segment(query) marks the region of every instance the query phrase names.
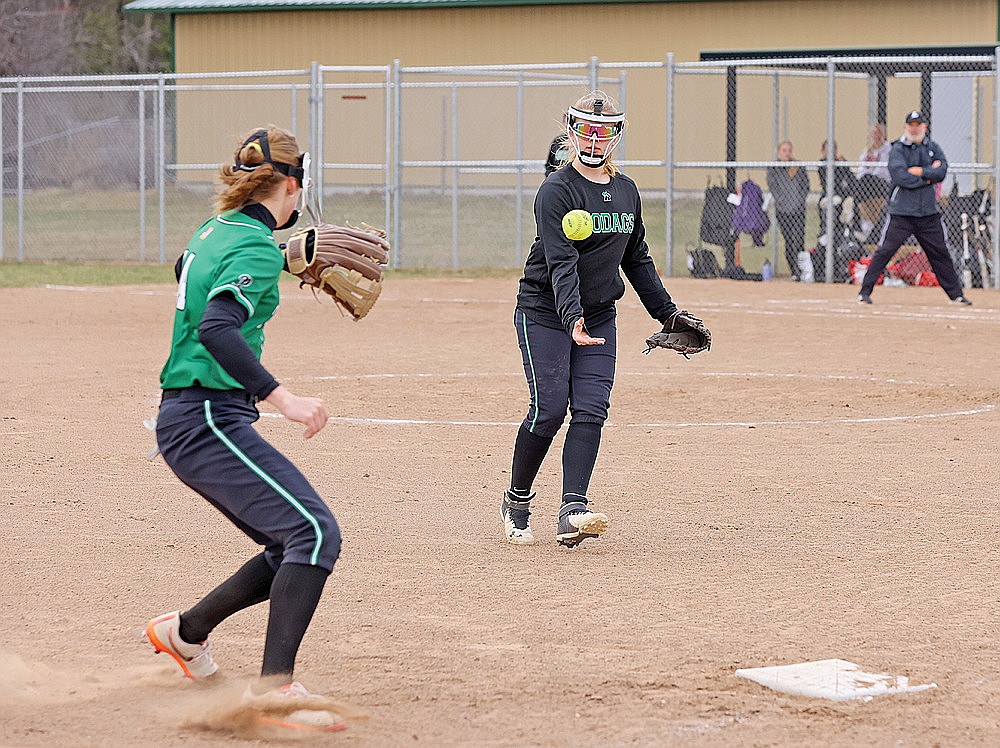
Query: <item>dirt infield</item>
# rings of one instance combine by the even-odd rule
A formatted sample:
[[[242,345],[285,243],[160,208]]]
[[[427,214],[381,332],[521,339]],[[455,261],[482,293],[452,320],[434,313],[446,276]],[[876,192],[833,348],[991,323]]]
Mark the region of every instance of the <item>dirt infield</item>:
[[[872,308],[856,305],[851,287],[668,280],[676,301],[704,317],[716,336],[712,352],[687,360],[661,350],[643,357],[642,340],[654,327],[631,293],[620,305],[618,379],[591,496],[613,523],[605,537],[568,551],[553,542],[560,462],[554,452],[542,467],[533,548],[502,544],[496,503],[508,477],[512,441],[528,399],[511,321],[515,280],[393,280],[371,316],[356,325],[289,284],[268,334],[264,363],[295,392],[324,396],[335,418],[313,441],[263,407],[260,429],[304,469],[330,503],[344,530],[344,550],[300,653],[298,677],[309,686],[368,714],[316,743],[336,745],[995,745],[1000,739],[998,470],[1000,293],[972,290],[973,308],[952,307],[938,288],[879,288]],[[231,736],[219,716],[259,666],[267,606],[240,613],[212,634],[221,680],[207,687],[189,683],[139,642],[140,627],[155,613],[186,607],[257,550],[174,477],[162,462],[145,460],[152,441],[141,422],[155,414],[158,373],[168,349],[173,289],[159,288],[13,289],[0,296],[4,336],[0,361],[0,522],[0,746],[230,746],[272,743],[265,737]],[[923,693],[842,704],[783,695],[735,677],[734,669],[837,657],[939,687]]]

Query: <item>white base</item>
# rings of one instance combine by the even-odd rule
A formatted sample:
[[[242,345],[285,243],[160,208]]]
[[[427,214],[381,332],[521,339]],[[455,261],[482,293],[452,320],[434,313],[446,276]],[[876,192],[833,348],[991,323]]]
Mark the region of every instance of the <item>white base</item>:
[[[738,669],[734,674],[780,692],[839,701],[855,699],[869,700],[878,695],[921,691],[936,688],[936,684],[909,686],[907,677],[862,672],[856,664],[838,659],[832,659],[779,666]]]

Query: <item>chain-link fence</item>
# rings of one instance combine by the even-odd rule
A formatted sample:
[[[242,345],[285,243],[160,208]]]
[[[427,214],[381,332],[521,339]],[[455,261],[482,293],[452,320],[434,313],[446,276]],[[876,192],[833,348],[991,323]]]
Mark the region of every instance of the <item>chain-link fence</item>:
[[[583,63],[559,65],[397,68],[400,96],[397,112],[399,136],[396,165],[399,210],[395,213],[396,260],[401,263],[455,268],[478,267],[515,267],[521,264],[536,232],[532,209],[547,146],[561,128],[561,109],[591,87],[602,86],[619,98],[625,88],[621,78],[598,77],[595,64]]]
[[[220,155],[232,150],[237,133],[220,123],[274,121],[293,127],[308,117],[309,70],[195,75],[0,79],[0,163],[3,167],[0,194],[0,259],[139,261],[171,262],[210,210],[210,197]]]
[[[385,225],[392,234],[395,266],[439,268],[518,267],[535,235],[532,205],[549,143],[561,130],[561,113],[581,93],[599,86],[623,101],[631,126],[615,157],[641,187],[649,248],[663,273],[755,278],[770,274],[844,282],[875,246],[886,220],[887,182],[885,143],[900,136],[905,112],[920,108],[931,120],[931,135],[951,162],[940,199],[950,247],[969,285],[998,285],[995,201],[998,80],[996,57],[844,57],[673,62],[672,54],[662,61],[610,63],[593,58],[577,63],[442,67],[312,65],[302,70],[147,76],[0,79],[0,260],[56,259],[171,262],[209,210],[219,160],[243,130],[267,121],[291,129],[312,153],[326,219]],[[826,160],[823,141],[833,141],[834,161]]]
[[[674,226],[672,247],[683,247],[692,273],[740,278],[785,274],[804,281],[851,282],[864,272],[866,258],[876,250],[887,221],[891,186],[888,165],[890,142],[902,136],[907,112],[919,109],[931,124],[928,134],[948,157],[948,176],[936,189],[953,263],[968,286],[996,285],[997,244],[992,229],[997,220],[994,193],[998,166],[994,147],[997,137],[997,57],[879,57],[715,60],[674,64],[671,77],[671,174]],[[929,265],[912,238],[901,248],[885,282],[933,283]]]

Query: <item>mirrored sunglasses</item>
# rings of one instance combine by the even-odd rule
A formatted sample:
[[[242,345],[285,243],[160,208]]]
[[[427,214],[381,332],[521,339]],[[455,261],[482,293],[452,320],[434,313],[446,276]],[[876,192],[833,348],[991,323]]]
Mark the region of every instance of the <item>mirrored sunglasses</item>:
[[[588,138],[607,139],[612,139],[620,133],[622,127],[621,123],[598,123],[575,119],[570,124],[571,130],[580,137]]]

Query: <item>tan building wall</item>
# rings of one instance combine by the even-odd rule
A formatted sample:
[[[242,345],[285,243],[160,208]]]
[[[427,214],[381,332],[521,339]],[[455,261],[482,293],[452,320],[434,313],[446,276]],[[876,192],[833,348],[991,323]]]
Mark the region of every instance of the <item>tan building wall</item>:
[[[997,31],[997,4],[995,0],[735,0],[731,2],[683,2],[464,8],[181,14],[176,17],[176,60],[178,72],[304,67],[313,59],[328,65],[383,65],[398,57],[407,65],[477,64],[525,62],[569,62],[597,56],[605,60],[660,60],[671,50],[679,60],[696,60],[703,50],[953,45],[994,43]]]
[[[672,51],[677,61],[693,61],[705,50],[808,49],[993,44],[998,30],[996,0],[774,0],[464,8],[181,14],[175,18],[177,72],[306,68],[313,59],[325,65],[388,65],[397,57],[405,66],[514,63],[581,62],[596,54],[602,61],[659,61]],[[180,161],[197,162],[218,159],[218,142],[228,147],[232,134],[222,134],[232,120],[260,121],[262,110],[288,115],[289,95],[266,94],[241,101],[233,97],[217,112],[200,96],[178,97]],[[724,87],[719,79],[685,77],[678,81],[677,160],[724,158]],[[385,145],[377,140],[384,104],[377,95],[364,100],[329,100],[326,161],[380,159]],[[659,70],[628,72],[628,158],[662,158],[664,151],[664,75]],[[457,158],[513,158],[508,126],[497,133],[495,103],[510,109],[511,94],[463,92],[461,143]],[[790,82],[784,95],[795,98],[783,118],[801,159],[815,159],[825,131],[826,83]],[[741,79],[739,159],[771,159],[773,113],[770,86]],[[418,110],[420,126],[409,125],[403,136],[408,160],[441,158],[441,126],[447,122],[448,91],[436,91],[404,98],[408,119]],[[525,158],[543,158],[563,107],[583,88],[534,90],[530,95]],[[845,84],[837,95],[849,97],[838,116],[838,138],[843,153],[853,159],[863,144],[866,129],[863,85]],[[909,80],[893,88],[889,114],[890,124],[912,105],[917,90]],[[302,97],[297,130],[305,134],[309,116]],[[354,123],[331,141],[330,130],[342,122]],[[378,181],[376,174],[356,172],[357,181]],[[426,182],[431,176],[410,173],[407,179]]]

